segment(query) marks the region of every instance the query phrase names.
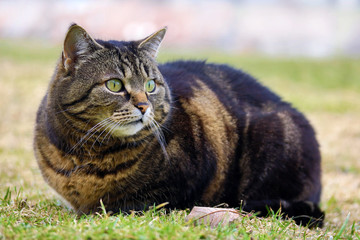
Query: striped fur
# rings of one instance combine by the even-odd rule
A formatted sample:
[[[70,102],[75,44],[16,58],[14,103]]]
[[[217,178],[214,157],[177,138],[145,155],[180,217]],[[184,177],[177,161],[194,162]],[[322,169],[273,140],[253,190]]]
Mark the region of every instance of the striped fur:
[[[47,92],[38,110],[34,142],[35,155],[44,178],[79,214],[98,211],[101,199],[108,211],[144,210],[150,205],[168,202],[171,208],[186,208],[198,204],[210,207],[224,202],[235,207],[243,206],[245,210],[265,211],[266,206],[276,209],[280,207],[290,216],[307,215],[314,218],[324,218],[318,206],[321,191],[320,174],[320,154],[314,131],[303,115],[247,74],[227,66],[191,61],[179,61],[158,65],[155,60],[157,51],[165,32],[165,28],[140,41],[126,42],[93,40],[80,26],[72,25],[65,40],[63,55],[59,61]],[[124,90],[115,93],[106,88],[105,84],[108,79],[120,79]],[[153,92],[145,92],[144,85],[148,79],[155,79],[157,89]],[[138,104],[146,105],[147,110],[139,111]],[[302,224],[311,218],[301,219]]]

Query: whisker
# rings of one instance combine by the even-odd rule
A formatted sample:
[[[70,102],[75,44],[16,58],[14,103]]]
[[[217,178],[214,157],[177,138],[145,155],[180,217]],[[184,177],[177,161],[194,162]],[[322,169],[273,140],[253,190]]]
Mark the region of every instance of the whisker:
[[[73,147],[69,150],[68,154],[69,154],[74,151],[77,147],[82,146],[95,134],[97,130],[105,126],[109,120],[109,118],[106,118],[95,125],[90,129],[87,132]]]
[[[101,147],[101,144],[102,146],[103,141],[100,142],[98,141],[102,134],[107,131],[107,129],[111,127],[110,123],[112,122],[110,120],[106,122],[108,125],[97,137],[93,143],[90,149],[93,149],[94,145],[95,147],[96,142],[99,142]]]
[[[112,133],[116,128],[121,126],[122,125],[124,124],[121,122],[115,122],[114,126],[109,130],[107,134],[106,134],[101,142],[102,145],[103,141],[105,141],[108,136],[110,141],[110,139],[112,134]]]
[[[162,140],[166,141],[165,140],[164,135],[163,136],[162,128],[159,124],[155,119],[153,119],[153,123],[156,125],[159,132],[162,138]]]
[[[155,116],[153,112],[149,117],[153,120],[154,120],[160,130],[161,127],[161,130],[166,130],[167,132],[171,132],[171,130],[164,125],[159,126],[161,125],[155,120]]]
[[[163,152],[165,158],[169,163],[170,161],[170,159],[166,150],[166,143],[165,138],[162,132],[161,127],[153,117],[154,116],[149,116],[150,122],[150,124],[149,125],[154,134],[154,135],[158,142]]]

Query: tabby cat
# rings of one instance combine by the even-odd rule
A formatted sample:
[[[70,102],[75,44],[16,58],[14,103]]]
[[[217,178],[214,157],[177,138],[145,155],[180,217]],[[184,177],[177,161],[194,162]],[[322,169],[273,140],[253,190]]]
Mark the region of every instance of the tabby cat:
[[[168,208],[184,209],[195,205],[210,206],[225,203],[233,207],[241,207],[246,211],[259,211],[259,215],[266,215],[269,208],[276,210],[280,208],[284,214],[303,224],[316,222],[320,226],[324,215],[318,206],[321,192],[321,175],[319,147],[312,128],[304,116],[250,76],[243,72],[225,65],[209,64],[202,61],[178,61],[162,64],[155,62],[157,53],[166,31],[166,27],[139,41],[109,41],[95,40],[80,26],[73,24],[69,29],[64,41],[64,48],[45,96],[42,101],[37,114],[34,142],[35,154],[44,179],[53,188],[81,215],[98,211],[101,200],[108,211],[114,212],[146,209],[155,204],[169,202]]]

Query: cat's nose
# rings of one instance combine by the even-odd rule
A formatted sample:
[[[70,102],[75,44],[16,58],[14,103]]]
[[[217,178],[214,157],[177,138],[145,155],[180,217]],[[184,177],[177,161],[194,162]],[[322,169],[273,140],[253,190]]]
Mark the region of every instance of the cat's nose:
[[[148,109],[149,105],[147,102],[140,102],[136,104],[135,103],[135,107],[136,107],[140,110],[142,114],[145,114],[146,110]]]
[[[142,114],[146,114],[145,113],[149,106],[148,98],[145,92],[138,92],[131,95],[131,101],[134,106],[140,110]]]

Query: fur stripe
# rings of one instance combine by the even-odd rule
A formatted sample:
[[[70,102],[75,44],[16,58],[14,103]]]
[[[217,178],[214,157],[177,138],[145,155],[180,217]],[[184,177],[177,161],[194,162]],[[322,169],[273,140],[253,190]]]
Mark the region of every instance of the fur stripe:
[[[113,169],[109,170],[102,170],[98,168],[94,165],[93,164],[89,164],[84,166],[79,167],[79,171],[86,174],[87,175],[95,175],[100,178],[103,178],[108,175],[115,175],[120,172],[124,171],[131,168],[132,167],[140,160],[138,159],[134,159],[123,163],[121,163],[114,167]]]
[[[69,103],[66,103],[62,104],[63,109],[64,108],[67,108],[79,103],[80,103],[87,99],[91,92],[94,86],[97,85],[96,83],[95,85],[91,86],[91,88],[81,96],[77,99]]]
[[[54,166],[48,157],[42,150],[41,148],[38,148],[38,150],[40,154],[43,159],[43,161],[46,165],[47,167],[51,169],[56,173],[64,176],[69,177],[74,170],[75,169],[69,170],[67,170],[62,168],[58,168]]]
[[[40,148],[39,147],[39,151],[41,155],[44,159],[45,164],[55,172],[58,174],[68,177],[70,177],[72,174],[77,173],[85,175],[94,175],[98,177],[99,178],[103,178],[108,175],[115,175],[120,172],[129,169],[136,164],[139,160],[137,159],[130,160],[126,162],[122,163],[119,164],[112,169],[110,170],[102,170],[97,167],[93,164],[89,164],[78,166],[70,170],[68,170],[60,168],[55,167]]]

